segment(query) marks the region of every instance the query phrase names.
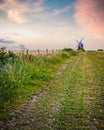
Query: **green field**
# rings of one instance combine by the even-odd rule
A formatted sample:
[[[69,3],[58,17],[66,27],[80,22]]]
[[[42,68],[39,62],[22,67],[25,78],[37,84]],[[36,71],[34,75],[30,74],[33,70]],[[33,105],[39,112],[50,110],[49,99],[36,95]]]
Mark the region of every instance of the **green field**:
[[[104,52],[96,52],[98,51],[90,52],[84,52],[64,51],[56,55],[43,57],[32,57],[32,61],[28,61],[22,57],[14,57],[15,61],[11,64],[11,62],[7,61],[6,65],[2,66],[0,80],[1,86],[0,91],[1,89],[1,120],[0,124],[2,129],[19,130],[104,130],[104,110],[103,112],[104,106]]]

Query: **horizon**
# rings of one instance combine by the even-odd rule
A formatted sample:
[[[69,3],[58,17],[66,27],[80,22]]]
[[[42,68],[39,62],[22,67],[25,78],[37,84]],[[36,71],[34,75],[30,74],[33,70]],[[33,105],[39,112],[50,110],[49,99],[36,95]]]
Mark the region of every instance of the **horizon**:
[[[81,38],[84,37],[83,43],[84,45],[84,49],[87,50],[92,50],[103,49],[104,51],[104,35],[103,37],[104,31],[104,17],[103,13],[104,7],[104,0],[71,0],[56,0],[43,0],[0,0],[0,47],[5,47],[9,50],[16,50],[20,49],[20,44],[24,45],[27,49],[31,50],[35,50],[40,49],[40,50],[51,49],[57,49],[70,48],[75,49],[77,45],[76,40],[80,41]]]

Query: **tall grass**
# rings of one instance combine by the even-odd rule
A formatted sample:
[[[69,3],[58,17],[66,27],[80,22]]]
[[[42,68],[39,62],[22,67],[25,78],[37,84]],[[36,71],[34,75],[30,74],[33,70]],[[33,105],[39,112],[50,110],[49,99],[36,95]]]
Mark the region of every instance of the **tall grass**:
[[[68,52],[64,51],[56,55],[47,56],[41,57],[43,56],[37,56],[39,57],[32,56],[31,60],[27,60],[25,56],[18,56],[12,57],[11,63],[10,61],[9,63],[10,59],[4,58],[3,60],[6,60],[5,64],[2,65],[0,69],[0,97],[1,107],[2,111],[8,111],[8,107],[6,106],[10,106],[9,107],[14,104],[13,108],[14,106],[15,108],[16,103],[19,100],[25,100],[28,96],[29,94],[33,94],[37,92],[37,91],[41,91],[42,88],[44,84],[45,84],[49,81],[54,77],[54,73],[63,62],[71,56],[75,54],[75,52],[73,51]],[[8,54],[3,54],[5,55],[10,58],[11,57],[6,55]],[[9,109],[11,109],[10,107]]]

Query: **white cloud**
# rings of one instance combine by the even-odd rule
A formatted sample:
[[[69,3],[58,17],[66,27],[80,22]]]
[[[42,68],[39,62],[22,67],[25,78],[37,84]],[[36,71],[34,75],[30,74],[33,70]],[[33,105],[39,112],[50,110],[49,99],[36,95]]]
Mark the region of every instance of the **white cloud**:
[[[65,7],[60,9],[54,9],[53,12],[54,15],[58,15],[68,11],[70,8],[71,10],[72,5],[69,5]]]

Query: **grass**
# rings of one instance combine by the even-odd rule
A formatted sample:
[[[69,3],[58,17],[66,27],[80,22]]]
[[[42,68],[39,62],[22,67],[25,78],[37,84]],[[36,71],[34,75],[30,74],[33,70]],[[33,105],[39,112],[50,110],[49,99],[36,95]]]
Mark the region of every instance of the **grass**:
[[[72,129],[79,130],[88,130],[97,129],[101,130],[104,129],[103,120],[103,111],[104,107],[103,105],[103,101],[104,87],[103,89],[104,83],[104,76],[103,65],[104,53],[92,52],[94,53],[89,53],[85,54],[84,58],[80,59],[80,62],[76,65],[72,74],[70,73],[66,75],[68,75],[66,79],[66,86],[70,86],[66,90],[65,100],[63,101],[62,102],[62,107],[59,113],[56,118],[56,120],[53,124],[53,127],[51,127],[55,129],[66,130],[74,130]]]
[[[60,111],[60,112],[56,118],[57,118],[57,121],[54,122],[53,127],[56,129],[64,130],[68,130],[71,129],[69,130],[77,129],[82,130],[87,129],[87,126],[85,124],[86,114],[86,110],[84,102],[85,100],[85,94],[84,96],[83,92],[85,88],[84,77],[82,69],[83,63],[82,65],[83,57],[81,56],[79,56],[79,58],[73,67],[71,73],[70,72],[66,72],[67,78],[65,79],[65,83],[64,83],[66,87],[65,94],[64,98],[66,98],[60,103],[62,103],[62,107]]]
[[[90,120],[93,126],[94,125],[95,125],[97,129],[101,130],[104,129],[104,125],[103,121],[104,117],[104,101],[103,103],[104,99],[104,86],[103,88],[104,84],[104,66],[103,68],[104,64],[103,65],[104,61],[104,52],[91,52],[93,53],[88,53],[88,56],[92,63],[93,73],[93,80],[94,81],[90,82],[90,86],[92,86],[92,91],[90,91],[90,94],[89,92],[91,98],[93,98],[92,103],[92,104],[94,104],[89,106],[90,110]],[[93,112],[91,111],[92,109],[93,111]]]
[[[41,93],[41,96],[39,96],[39,100],[35,103],[32,103],[33,106],[29,105],[30,106],[29,111],[29,113],[28,114],[26,108],[22,107],[21,106],[20,111],[21,109],[27,112],[25,114],[26,118],[21,119],[21,122],[19,119],[19,122],[17,118],[22,117],[23,117],[24,114],[21,110],[19,115],[19,113],[17,113],[13,114],[13,117],[17,120],[13,121],[15,122],[19,125],[16,125],[14,129],[16,128],[27,129],[49,129],[46,127],[50,127],[52,122],[53,122],[54,118],[54,116],[56,116],[58,111],[60,108],[60,101],[63,100],[64,96],[64,90],[62,82],[64,82],[65,76],[63,73],[65,69],[64,70],[63,64],[61,68],[58,72],[57,72],[55,77],[54,78],[51,82],[47,84],[48,89]],[[77,57],[71,57],[68,61],[64,63],[64,66],[69,63],[70,66],[66,71],[70,68],[70,70],[68,72],[72,69],[73,65],[76,61]],[[34,100],[33,98],[32,102]],[[16,116],[17,114],[18,116],[18,117]],[[70,63],[69,61],[70,59]],[[60,75],[59,73],[60,71]]]
[[[40,56],[36,57],[32,56],[30,60],[27,60],[25,56],[18,56],[20,57],[15,56],[12,54],[11,56],[13,60],[13,62],[9,62],[10,56],[9,54],[3,53],[1,55],[1,63],[3,63],[3,65],[0,70],[0,93],[1,111],[1,116],[0,114],[1,119],[8,118],[8,116],[7,116],[9,112],[10,111],[16,107],[24,102],[25,102],[29,95],[37,94],[44,89],[45,85],[54,77],[54,74],[61,64],[63,64],[69,57],[73,55],[74,52],[70,51],[71,52],[61,52],[58,54],[57,55],[45,56],[44,57]],[[5,61],[5,65],[4,63]]]
[[[33,129],[48,130],[91,130],[95,129],[102,130],[104,129],[103,120],[104,116],[104,106],[103,102],[104,96],[103,98],[104,90],[104,79],[103,72],[104,74],[103,67],[104,53],[102,52],[84,52],[78,53],[78,55],[74,57],[71,57],[71,54],[67,54],[66,50],[63,55],[61,52],[58,59],[58,63],[53,61],[50,56],[39,60],[40,69],[42,67],[40,64],[41,62],[43,66],[44,60],[46,64],[44,67],[50,66],[50,69],[54,70],[52,72],[52,76],[54,80],[46,80],[46,81],[38,77],[34,80],[38,83],[45,83],[46,87],[48,87],[48,89],[44,90],[44,91],[39,98],[37,102],[32,104],[29,109],[27,108],[22,107],[19,109],[23,111],[21,111],[13,114],[13,120],[9,121],[15,124],[17,124],[12,128],[17,129],[30,129],[35,130]],[[63,64],[68,66],[64,69],[58,70],[59,66]],[[27,89],[26,90],[23,86],[24,91],[34,91],[31,85],[30,84],[31,87]],[[34,93],[42,90],[43,89],[38,90],[40,87],[39,88],[36,84],[35,89],[36,89]],[[54,73],[57,69],[58,71],[54,77]],[[51,74],[51,70],[50,70],[49,74]],[[67,56],[71,58],[67,58],[66,54]],[[45,71],[47,70],[43,70],[43,72]],[[21,90],[20,88],[21,92],[24,92]],[[29,110],[27,113],[27,109]],[[64,58],[62,58],[63,56],[64,55]],[[53,57],[56,58],[55,61],[57,57]]]

